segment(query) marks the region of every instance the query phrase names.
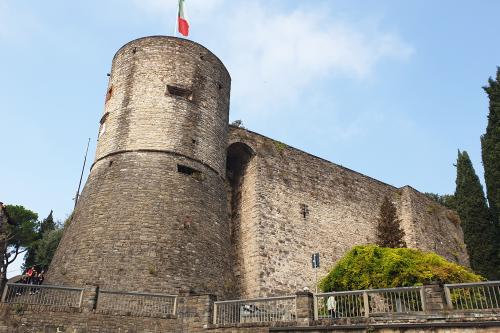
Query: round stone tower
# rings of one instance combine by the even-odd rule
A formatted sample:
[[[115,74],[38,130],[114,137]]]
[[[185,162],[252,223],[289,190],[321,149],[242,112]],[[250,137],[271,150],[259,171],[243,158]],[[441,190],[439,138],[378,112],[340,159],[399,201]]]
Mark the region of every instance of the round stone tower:
[[[172,37],[154,36],[135,40],[122,47],[114,56],[106,98],[104,114],[101,119],[95,160],[70,224],[65,233],[52,262],[47,279],[48,283],[71,285],[94,284],[102,288],[123,291],[144,291],[174,293],[181,291],[206,292],[227,296],[230,267],[230,241],[225,190],[224,186],[230,89],[230,76],[221,61],[207,49],[191,41]]]

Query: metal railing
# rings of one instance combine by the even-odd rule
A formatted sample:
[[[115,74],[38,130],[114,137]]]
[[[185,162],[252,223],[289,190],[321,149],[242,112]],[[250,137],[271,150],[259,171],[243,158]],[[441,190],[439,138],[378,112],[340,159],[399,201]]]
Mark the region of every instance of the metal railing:
[[[278,297],[258,298],[241,300],[221,301],[214,303],[214,314],[213,323],[223,325],[227,324],[250,323],[259,323],[283,321],[292,321],[296,319],[296,296],[285,296],[283,297]]]
[[[81,306],[83,292],[83,288],[78,288],[44,285],[36,285],[13,283],[8,283],[5,288],[2,297],[2,302],[14,304],[48,305],[49,306],[60,306],[78,308]]]
[[[447,305],[450,310],[481,310],[500,309],[500,281],[493,281],[489,282],[474,283],[452,284],[445,284],[444,288]]]
[[[388,314],[404,314],[420,312],[424,311],[424,300],[423,287],[403,287],[401,288],[395,288],[351,291],[341,292],[319,293],[314,295],[314,305],[315,319],[324,318],[342,318],[365,317]]]
[[[137,315],[138,316],[163,316],[176,314],[177,309],[177,296],[173,295],[132,292],[122,292],[106,290],[100,290],[98,296],[96,309],[100,310]]]

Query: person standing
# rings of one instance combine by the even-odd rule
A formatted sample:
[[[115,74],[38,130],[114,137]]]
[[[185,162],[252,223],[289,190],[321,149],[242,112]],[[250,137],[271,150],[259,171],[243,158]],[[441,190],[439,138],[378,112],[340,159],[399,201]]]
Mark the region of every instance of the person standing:
[[[337,316],[336,311],[337,303],[334,296],[332,295],[328,297],[327,302],[327,307],[330,319],[331,318],[336,318]]]

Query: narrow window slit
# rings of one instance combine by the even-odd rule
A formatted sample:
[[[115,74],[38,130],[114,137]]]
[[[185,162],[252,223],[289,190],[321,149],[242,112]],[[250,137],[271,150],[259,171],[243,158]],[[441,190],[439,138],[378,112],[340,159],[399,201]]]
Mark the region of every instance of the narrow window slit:
[[[112,98],[113,94],[113,86],[111,85],[108,89],[106,95],[105,103],[106,103]]]
[[[303,204],[300,205],[301,210],[301,214],[303,218],[304,219],[306,219],[309,215],[309,211],[310,213],[308,206],[309,205]]]

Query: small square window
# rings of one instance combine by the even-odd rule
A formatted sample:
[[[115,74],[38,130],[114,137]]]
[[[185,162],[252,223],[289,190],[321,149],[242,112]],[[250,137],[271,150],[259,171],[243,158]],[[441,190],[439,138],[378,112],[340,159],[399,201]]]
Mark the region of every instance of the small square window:
[[[193,93],[191,90],[184,88],[176,86],[171,85],[167,85],[167,93],[170,95],[177,96],[188,100],[191,101],[193,100]]]
[[[205,179],[205,175],[202,172],[185,165],[178,164],[177,167],[177,171],[184,174],[192,177],[196,179],[201,181]]]

